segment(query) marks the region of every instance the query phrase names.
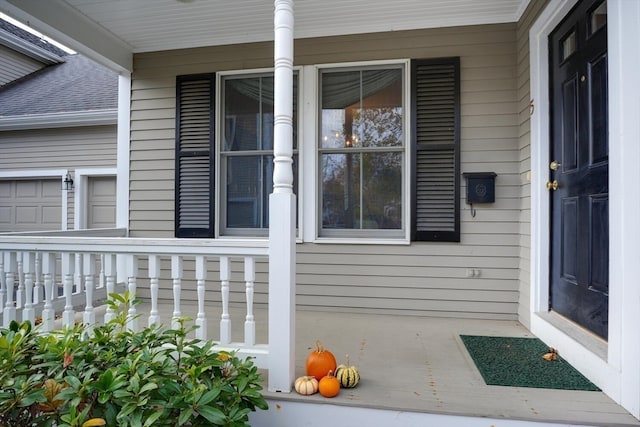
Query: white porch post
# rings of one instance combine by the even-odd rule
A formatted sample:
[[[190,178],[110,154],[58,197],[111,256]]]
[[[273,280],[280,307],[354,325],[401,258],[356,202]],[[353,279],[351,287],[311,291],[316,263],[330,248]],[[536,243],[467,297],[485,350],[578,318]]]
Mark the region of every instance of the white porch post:
[[[293,191],[293,171],[292,167],[293,141],[292,123],[293,109],[293,0],[275,0],[274,27],[274,171],[273,178],[274,188],[269,200],[269,361],[268,390],[274,392],[290,392],[295,372],[295,257],[295,213],[296,203]]]

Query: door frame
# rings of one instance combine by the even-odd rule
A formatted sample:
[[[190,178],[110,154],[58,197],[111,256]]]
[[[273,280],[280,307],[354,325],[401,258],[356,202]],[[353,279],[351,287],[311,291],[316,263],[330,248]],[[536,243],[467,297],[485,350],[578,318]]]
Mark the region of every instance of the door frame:
[[[84,229],[87,227],[88,215],[88,179],[91,177],[99,177],[112,176],[117,178],[117,168],[93,168],[89,169],[75,169],[75,184],[74,207],[74,229]]]
[[[529,37],[530,59],[530,85],[533,110],[531,117],[531,259],[530,290],[530,325],[532,332],[548,344],[559,349],[564,357],[611,397],[640,419],[640,342],[637,338],[637,326],[640,322],[640,308],[635,301],[640,301],[640,288],[637,284],[640,271],[637,261],[640,256],[640,226],[634,218],[640,211],[640,149],[637,143],[640,138],[640,127],[637,122],[640,112],[640,83],[636,81],[635,74],[640,67],[640,30],[637,25],[640,15],[640,3],[621,0],[608,0],[607,34],[608,38],[609,114],[610,263],[609,270],[609,341],[599,348],[569,322],[549,315],[549,259],[550,207],[548,191],[545,185],[548,178],[549,152],[549,91],[548,36],[579,0],[551,0],[530,29]],[[634,193],[636,197],[622,197]]]

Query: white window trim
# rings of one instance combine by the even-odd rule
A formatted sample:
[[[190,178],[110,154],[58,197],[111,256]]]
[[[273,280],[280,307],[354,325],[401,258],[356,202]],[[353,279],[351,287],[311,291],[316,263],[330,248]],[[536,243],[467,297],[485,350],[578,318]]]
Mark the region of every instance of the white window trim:
[[[259,68],[255,69],[220,71],[215,73],[214,121],[216,130],[214,136],[215,157],[214,162],[215,171],[214,182],[214,196],[215,209],[214,238],[224,240],[234,240],[250,238],[260,240],[268,240],[268,235],[264,236],[231,235],[221,234],[222,203],[221,194],[222,178],[221,158],[220,154],[222,145],[221,134],[218,130],[224,128],[222,122],[223,113],[222,86],[223,77],[234,76],[243,76],[262,75],[274,72],[274,68]],[[298,230],[297,242],[301,243],[303,239],[304,218],[303,213],[303,206],[304,194],[302,173],[303,169],[304,153],[304,114],[305,110],[303,104],[304,93],[303,86],[303,66],[294,66],[293,71],[298,73],[298,165],[299,169],[298,186]]]
[[[0,179],[4,180],[17,179],[35,179],[56,178],[60,178],[60,188],[62,188],[63,182],[69,171],[68,169],[50,169],[48,170],[39,170],[17,171],[0,171]],[[61,189],[61,230],[65,231],[68,230],[68,198],[67,191]]]
[[[306,156],[307,160],[304,164],[305,170],[302,174],[305,178],[305,193],[314,195],[304,200],[304,211],[307,221],[307,226],[304,231],[304,240],[315,243],[340,244],[402,245],[410,245],[411,217],[411,164],[410,153],[411,131],[410,123],[411,69],[411,62],[409,58],[400,60],[387,60],[320,64],[304,67],[305,82],[303,99],[306,113],[304,117],[305,129],[303,146],[305,151],[314,150]],[[404,175],[402,184],[404,237],[385,238],[377,236],[359,237],[334,237],[320,236],[320,185],[318,177],[318,146],[319,124],[318,115],[319,88],[318,75],[321,70],[336,68],[358,68],[374,66],[392,66],[402,65],[404,72],[403,76],[404,80],[403,107],[405,112],[403,120],[404,131]]]

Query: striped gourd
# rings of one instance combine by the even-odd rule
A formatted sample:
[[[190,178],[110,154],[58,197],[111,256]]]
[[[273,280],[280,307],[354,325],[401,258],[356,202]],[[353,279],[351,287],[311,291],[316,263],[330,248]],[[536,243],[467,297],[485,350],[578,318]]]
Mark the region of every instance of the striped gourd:
[[[353,388],[358,384],[360,379],[360,375],[358,369],[354,366],[349,366],[349,357],[347,354],[347,365],[342,364],[337,367],[335,376],[339,380],[342,387],[347,388]]]

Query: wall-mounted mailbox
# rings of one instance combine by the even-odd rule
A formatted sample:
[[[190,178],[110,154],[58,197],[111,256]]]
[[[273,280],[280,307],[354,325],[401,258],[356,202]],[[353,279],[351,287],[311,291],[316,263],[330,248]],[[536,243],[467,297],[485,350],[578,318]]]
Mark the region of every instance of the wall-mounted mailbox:
[[[472,173],[463,173],[463,175],[467,181],[467,193],[466,200],[468,204],[481,203],[495,203],[495,178],[497,174],[493,172],[474,172]]]

